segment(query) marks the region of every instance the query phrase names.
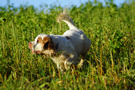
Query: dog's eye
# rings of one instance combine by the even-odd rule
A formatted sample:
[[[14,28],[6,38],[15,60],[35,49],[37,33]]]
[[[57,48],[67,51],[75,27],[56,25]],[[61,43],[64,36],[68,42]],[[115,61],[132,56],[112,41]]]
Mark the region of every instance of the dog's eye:
[[[39,41],[40,40],[37,40],[37,44]]]
[[[47,49],[48,47],[49,42],[46,42],[44,45],[44,49]]]

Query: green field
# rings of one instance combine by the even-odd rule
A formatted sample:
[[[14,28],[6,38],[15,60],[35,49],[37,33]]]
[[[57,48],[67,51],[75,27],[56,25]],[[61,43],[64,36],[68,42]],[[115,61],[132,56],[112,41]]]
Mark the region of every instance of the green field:
[[[33,55],[28,47],[28,43],[33,40],[37,35],[42,33],[49,34],[57,34],[62,35],[65,31],[69,29],[65,22],[60,24],[56,22],[56,18],[63,9],[61,6],[56,6],[54,5],[45,11],[44,10],[38,11],[32,6],[21,6],[16,9],[13,5],[9,5],[8,8],[4,7],[0,7],[0,90],[4,90],[7,89],[11,90],[18,89],[46,89],[57,90],[61,89],[62,90],[66,89],[71,90],[79,90],[77,89],[84,90],[100,90],[104,89],[113,90],[135,90],[135,1],[128,4],[124,3],[119,7],[112,3],[107,3],[105,7],[100,2],[95,2],[95,6],[90,2],[85,3],[80,5],[79,7],[73,6],[68,9],[69,14],[78,28],[82,29],[86,35],[90,38],[92,43],[89,51],[86,57],[83,68],[71,71],[66,71],[63,75],[57,71],[57,67],[50,58],[46,58],[40,55]]]

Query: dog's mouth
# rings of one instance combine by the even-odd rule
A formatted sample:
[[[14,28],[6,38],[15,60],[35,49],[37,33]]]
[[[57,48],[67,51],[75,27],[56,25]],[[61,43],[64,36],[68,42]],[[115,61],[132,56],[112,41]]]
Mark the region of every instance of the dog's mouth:
[[[32,50],[32,52],[31,50],[32,54],[39,54],[37,55],[42,54],[41,51],[36,51]]]
[[[41,54],[41,51],[37,50],[39,51],[35,51],[33,48],[33,45],[35,45],[31,42],[29,42],[28,46],[32,53],[33,54]]]
[[[39,51],[34,51],[35,54],[41,54],[41,51],[37,50]]]

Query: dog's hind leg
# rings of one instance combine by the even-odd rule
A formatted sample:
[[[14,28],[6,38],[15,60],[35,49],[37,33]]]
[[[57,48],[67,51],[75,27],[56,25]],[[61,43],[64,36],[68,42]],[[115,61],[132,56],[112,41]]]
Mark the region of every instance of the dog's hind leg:
[[[80,61],[77,65],[77,68],[81,68],[83,65],[85,57],[85,55],[80,55],[82,56]]]
[[[70,69],[71,65],[75,65],[76,66],[80,61],[80,60],[77,54],[75,52],[69,55],[67,56],[69,56],[65,62],[64,63],[65,69],[68,70]]]

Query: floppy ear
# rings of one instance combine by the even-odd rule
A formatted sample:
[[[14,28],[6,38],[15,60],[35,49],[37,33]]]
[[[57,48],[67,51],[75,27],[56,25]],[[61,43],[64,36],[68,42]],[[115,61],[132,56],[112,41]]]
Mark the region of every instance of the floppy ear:
[[[54,43],[53,43],[51,38],[49,37],[44,37],[43,41],[44,43],[44,49],[54,49]]]

